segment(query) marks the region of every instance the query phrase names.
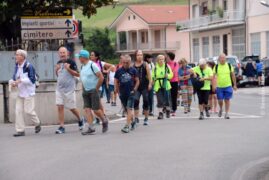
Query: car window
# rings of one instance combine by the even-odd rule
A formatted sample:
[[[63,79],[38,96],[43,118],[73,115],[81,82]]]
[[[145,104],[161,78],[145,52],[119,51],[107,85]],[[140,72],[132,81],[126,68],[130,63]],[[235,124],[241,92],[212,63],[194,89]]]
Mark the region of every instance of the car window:
[[[234,66],[236,66],[236,62],[235,58],[227,58],[227,62],[233,65]]]

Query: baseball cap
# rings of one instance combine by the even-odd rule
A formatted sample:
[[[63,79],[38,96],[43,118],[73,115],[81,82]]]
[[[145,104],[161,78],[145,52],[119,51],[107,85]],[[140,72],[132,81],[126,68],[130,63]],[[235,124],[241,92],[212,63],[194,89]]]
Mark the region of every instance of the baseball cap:
[[[76,58],[77,57],[89,58],[90,54],[89,51],[85,50],[80,50],[79,54],[76,54]]]

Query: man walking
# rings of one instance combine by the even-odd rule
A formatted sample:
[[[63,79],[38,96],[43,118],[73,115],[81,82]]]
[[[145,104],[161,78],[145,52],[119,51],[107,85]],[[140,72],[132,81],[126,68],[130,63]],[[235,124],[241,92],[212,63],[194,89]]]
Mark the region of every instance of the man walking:
[[[230,119],[229,115],[230,107],[230,101],[233,95],[233,90],[237,91],[236,80],[236,79],[233,66],[226,61],[226,56],[224,53],[219,56],[219,61],[217,65],[214,68],[213,72],[217,79],[217,89],[216,91],[220,109],[218,115],[220,117],[222,116],[223,110],[223,100],[225,104],[225,114],[224,118],[226,119]]]
[[[126,124],[121,131],[124,133],[129,133],[130,129],[130,125],[132,125],[132,130],[134,127],[133,128],[134,123],[132,123],[133,117],[134,99],[134,95],[138,88],[139,84],[139,80],[137,72],[135,68],[131,67],[131,56],[127,55],[123,57],[122,64],[123,62],[123,67],[122,67],[116,71],[115,78],[115,92],[119,93],[120,99],[125,112],[127,112],[127,120]]]
[[[19,49],[16,52],[16,64],[15,71],[13,76],[13,80],[10,81],[10,85],[14,88],[18,88],[18,96],[16,100],[16,117],[15,122],[16,134],[14,134],[14,137],[25,136],[25,129],[24,112],[30,119],[30,120],[34,122],[35,126],[35,133],[39,133],[41,130],[41,123],[34,109],[35,109],[35,99],[34,99],[36,87],[35,84],[36,80],[36,76],[34,67],[26,60],[27,56],[27,52],[23,50]]]
[[[135,94],[134,108],[135,110],[135,122],[138,123],[139,123],[139,118],[138,120],[139,112],[139,103],[141,95],[142,95],[143,99],[143,111],[145,116],[144,123],[145,126],[148,125],[149,108],[148,95],[149,92],[152,88],[152,81],[150,69],[147,63],[143,61],[143,53],[141,50],[137,50],[135,54],[136,58],[134,65],[134,67],[138,72],[139,79],[140,83],[138,89]]]
[[[87,119],[89,126],[87,131],[83,132],[82,131],[82,135],[90,135],[95,133],[95,130],[93,122],[93,115],[92,111],[94,112],[96,116],[101,119],[103,128],[102,131],[104,133],[108,131],[108,121],[104,115],[103,111],[101,109],[100,99],[98,91],[102,84],[103,84],[104,78],[100,70],[97,65],[93,62],[89,60],[89,52],[85,50],[81,50],[79,54],[79,59],[82,65],[80,76],[83,86],[83,95],[84,107]]]
[[[76,107],[76,96],[75,92],[76,86],[76,81],[75,77],[79,77],[78,69],[77,68],[76,63],[72,60],[68,59],[68,53],[66,48],[64,47],[60,47],[58,53],[59,53],[60,61],[59,60],[56,66],[57,83],[56,94],[56,104],[58,108],[58,119],[60,123],[60,127],[56,130],[56,134],[61,134],[65,133],[64,122],[64,108],[66,108],[70,110],[76,117],[78,121],[79,130],[83,130],[83,118],[79,116],[81,115]]]

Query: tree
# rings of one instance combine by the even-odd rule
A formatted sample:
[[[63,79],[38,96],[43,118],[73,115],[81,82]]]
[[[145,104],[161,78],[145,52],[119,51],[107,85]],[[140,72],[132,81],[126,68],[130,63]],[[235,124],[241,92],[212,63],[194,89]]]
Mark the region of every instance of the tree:
[[[101,7],[102,6],[108,5],[113,3],[113,0],[0,0],[0,28],[1,26],[0,35],[0,41],[2,41],[6,38],[8,39],[20,37],[20,18],[22,14],[25,9],[47,9],[57,7],[73,7],[74,9],[78,8],[82,8],[83,15],[90,17],[92,15],[97,13],[97,8]]]
[[[111,45],[111,41],[109,37],[109,31],[106,27],[106,29],[93,29],[91,34],[87,40],[86,41],[86,49],[90,51],[97,51],[101,54],[101,58],[105,60],[110,60],[115,58],[115,50],[113,46]]]

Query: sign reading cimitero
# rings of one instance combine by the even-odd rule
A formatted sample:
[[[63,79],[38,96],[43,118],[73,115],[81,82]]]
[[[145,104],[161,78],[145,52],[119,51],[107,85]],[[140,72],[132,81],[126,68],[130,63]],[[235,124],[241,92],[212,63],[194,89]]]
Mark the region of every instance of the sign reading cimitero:
[[[55,9],[43,10],[28,10],[24,11],[23,15],[21,18],[21,35],[22,39],[27,40],[53,39],[69,39],[73,38],[72,35],[73,26],[72,15],[72,8],[53,8]]]

